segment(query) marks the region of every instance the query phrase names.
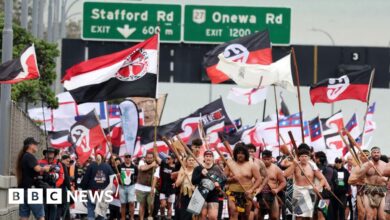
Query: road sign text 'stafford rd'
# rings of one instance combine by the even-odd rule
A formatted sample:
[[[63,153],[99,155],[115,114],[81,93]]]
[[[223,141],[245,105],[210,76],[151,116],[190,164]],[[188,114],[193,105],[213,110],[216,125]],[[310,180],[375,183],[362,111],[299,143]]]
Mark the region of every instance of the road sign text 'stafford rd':
[[[169,41],[176,42],[180,41],[181,35],[181,5],[149,4],[110,3],[102,2],[85,2],[83,9],[83,25],[82,38],[89,40],[110,40],[108,41],[122,40],[126,41],[133,40],[137,41],[146,39],[157,33],[159,27],[160,29],[160,36],[162,41]]]

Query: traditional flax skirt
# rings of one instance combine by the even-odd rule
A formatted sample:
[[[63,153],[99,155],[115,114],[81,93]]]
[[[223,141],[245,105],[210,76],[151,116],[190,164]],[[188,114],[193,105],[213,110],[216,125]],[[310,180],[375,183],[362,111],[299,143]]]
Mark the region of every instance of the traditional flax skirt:
[[[294,185],[293,198],[292,202],[293,212],[294,215],[300,217],[307,217],[312,218],[314,210],[314,204],[316,200],[316,197],[314,192],[312,186],[300,186]]]
[[[387,191],[387,187],[386,186],[370,185],[366,185],[365,188],[364,194],[367,196],[371,207],[374,208],[379,208],[380,204],[382,200],[385,196]]]

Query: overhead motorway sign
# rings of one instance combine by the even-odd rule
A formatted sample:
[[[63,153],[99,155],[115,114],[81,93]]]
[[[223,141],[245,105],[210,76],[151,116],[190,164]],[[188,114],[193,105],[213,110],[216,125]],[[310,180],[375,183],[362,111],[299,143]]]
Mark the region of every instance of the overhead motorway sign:
[[[184,42],[216,43],[225,42],[235,38],[242,37],[261,30],[268,29],[270,34],[270,39],[273,44],[290,44],[291,8],[253,7],[219,6],[190,5],[186,5],[185,8]]]
[[[179,42],[181,39],[181,5],[152,4],[128,3],[93,2],[92,2],[84,2],[83,9],[83,16],[82,39],[89,40],[125,41],[135,41],[144,40],[158,32],[158,27],[160,27],[160,37],[161,41],[174,42]]]

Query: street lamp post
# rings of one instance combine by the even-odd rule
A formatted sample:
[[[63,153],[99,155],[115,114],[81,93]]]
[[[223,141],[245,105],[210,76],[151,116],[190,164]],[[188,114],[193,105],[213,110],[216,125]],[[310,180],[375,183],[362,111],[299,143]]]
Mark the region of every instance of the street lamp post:
[[[1,84],[0,115],[0,145],[2,149],[2,152],[0,156],[0,175],[9,175],[10,169],[9,165],[10,155],[10,135],[11,97],[11,86],[7,84]],[[4,13],[4,26],[2,34],[2,63],[3,63],[12,59],[13,43],[12,15],[13,5],[13,0],[5,0]]]
[[[314,32],[318,32],[322,33],[328,37],[330,39],[332,47],[333,46],[335,46],[335,42],[332,36],[326,31],[322,29],[314,28],[309,29]],[[334,113],[334,103],[331,103],[331,115],[335,114]]]

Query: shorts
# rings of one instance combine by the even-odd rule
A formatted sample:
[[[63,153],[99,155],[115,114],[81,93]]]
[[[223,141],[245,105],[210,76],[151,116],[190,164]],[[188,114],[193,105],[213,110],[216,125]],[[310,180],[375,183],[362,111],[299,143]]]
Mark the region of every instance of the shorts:
[[[162,193],[160,193],[160,195],[159,199],[162,200],[166,200],[166,198],[168,202],[172,204],[175,202],[175,194],[172,194],[168,196],[168,200],[166,197],[166,194]]]
[[[42,204],[28,204],[27,199],[27,190],[24,190],[24,203],[19,205],[19,217],[23,218],[27,218],[30,217],[30,212],[32,212],[35,218],[38,219],[42,217],[45,217],[44,205]]]
[[[154,198],[151,197],[151,193],[150,192],[146,192],[138,190],[135,190],[136,198],[137,202],[141,203],[139,204],[144,204],[146,202],[148,205],[153,204]]]
[[[119,189],[119,197],[121,204],[123,204],[132,203],[136,201],[135,190],[135,184],[128,186],[120,186]]]

